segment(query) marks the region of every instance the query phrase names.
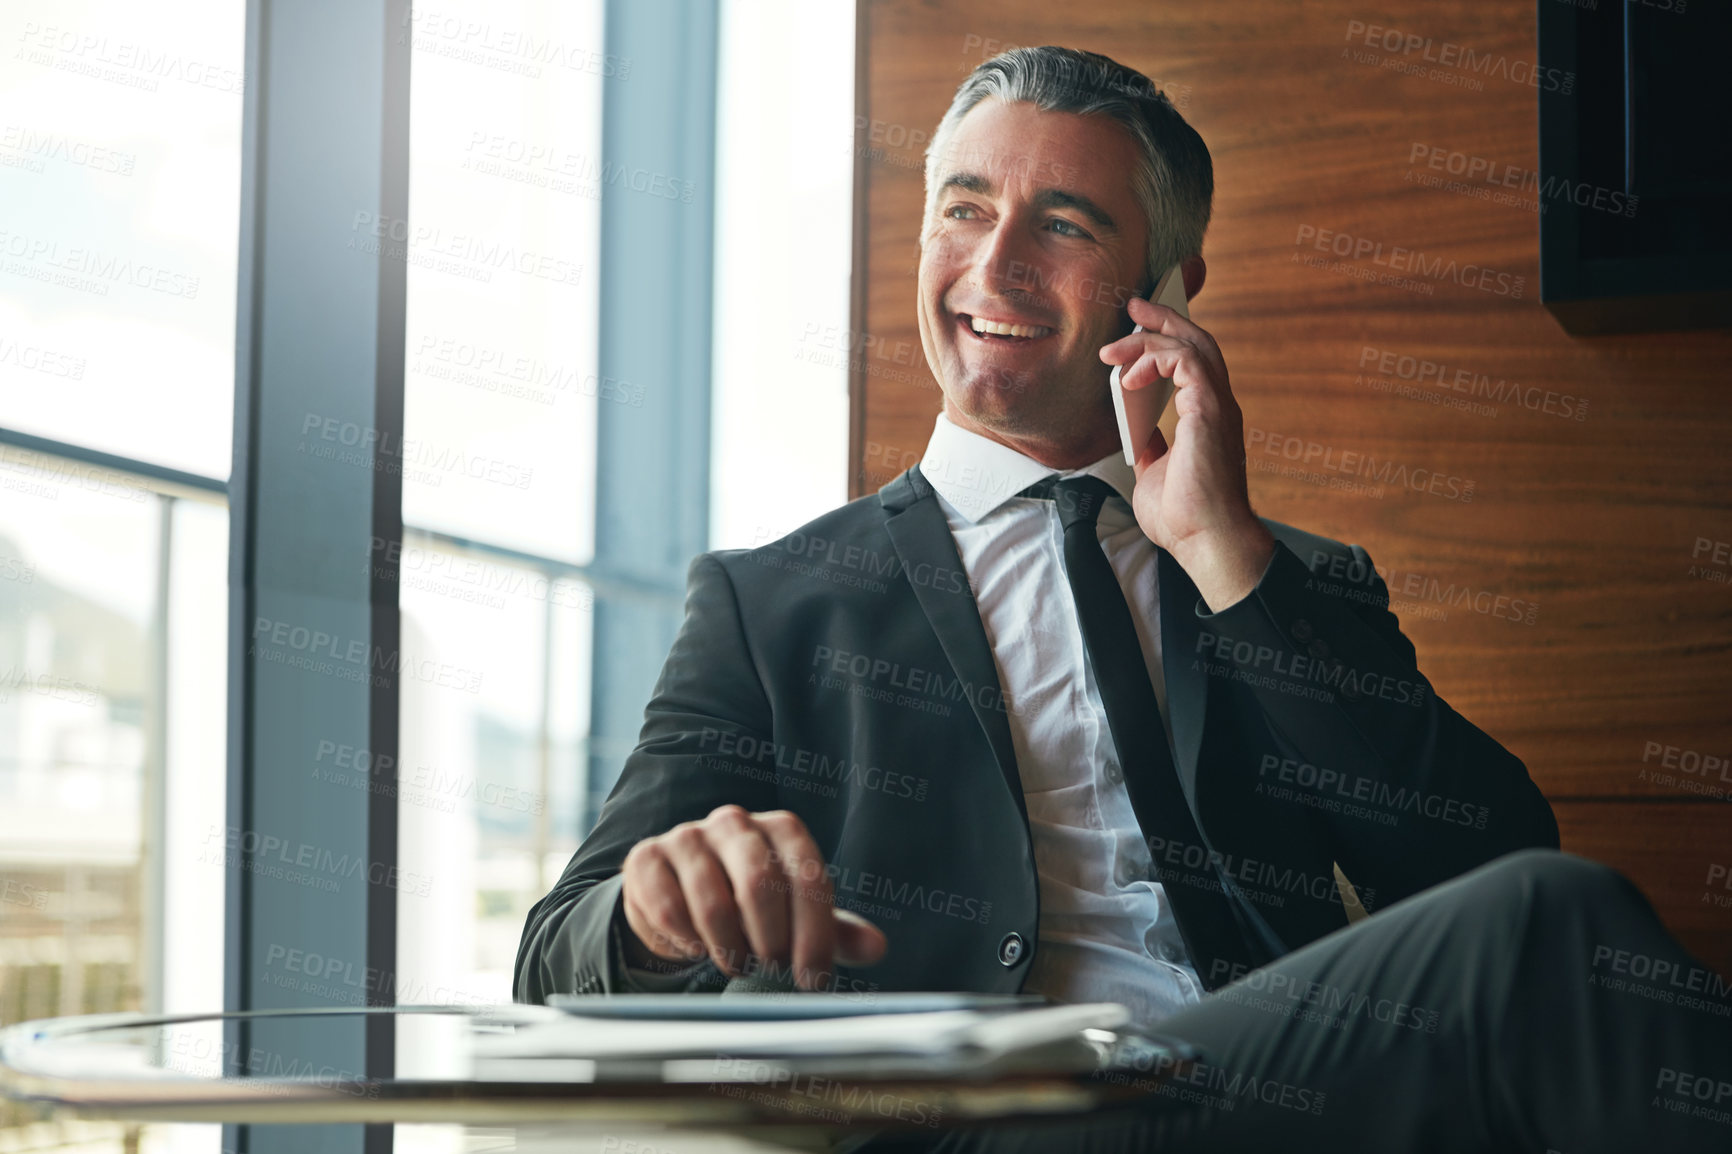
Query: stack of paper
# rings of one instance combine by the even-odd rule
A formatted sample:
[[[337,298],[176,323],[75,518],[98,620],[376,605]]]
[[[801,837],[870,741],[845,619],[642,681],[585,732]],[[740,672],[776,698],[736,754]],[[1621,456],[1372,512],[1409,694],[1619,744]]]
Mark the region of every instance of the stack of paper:
[[[988,1078],[1013,1070],[1086,1071],[1097,1067],[1113,1029],[1128,1021],[1128,1011],[1116,1002],[1007,1009],[872,1014],[786,1020],[690,1020],[587,1016],[580,1013],[473,1035],[470,1048],[475,1079],[499,1081],[584,1081],[625,1078],[689,1081],[759,1080],[766,1065],[840,1077],[930,1076],[975,1073]]]

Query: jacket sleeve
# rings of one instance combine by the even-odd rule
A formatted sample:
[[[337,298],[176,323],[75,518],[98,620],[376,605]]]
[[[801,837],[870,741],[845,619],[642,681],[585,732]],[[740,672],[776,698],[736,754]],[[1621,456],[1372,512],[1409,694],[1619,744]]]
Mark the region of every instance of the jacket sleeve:
[[[1552,810],[1519,759],[1441,700],[1417,668],[1415,650],[1389,609],[1387,589],[1364,549],[1349,545],[1354,571],[1368,575],[1348,598],[1316,576],[1288,545],[1280,541],[1257,585],[1244,599],[1213,614],[1198,600],[1199,655],[1211,663],[1211,672],[1250,686],[1288,766],[1265,756],[1257,771],[1299,772],[1341,806],[1311,807],[1344,873],[1357,885],[1375,891],[1380,907],[1520,848],[1559,846],[1558,828]]]
[[[621,902],[621,865],[633,844],[732,802],[757,812],[778,807],[776,787],[750,764],[727,756],[744,737],[766,742],[771,731],[770,708],[744,632],[732,582],[714,554],[697,556],[689,568],[685,616],[648,704],[639,739],[596,822],[555,886],[529,913],[516,960],[513,995],[517,1001],[540,1003],[553,993],[611,993],[669,989],[673,974],[642,984],[625,968],[615,916]],[[678,989],[718,989],[726,980],[712,962],[679,972]]]

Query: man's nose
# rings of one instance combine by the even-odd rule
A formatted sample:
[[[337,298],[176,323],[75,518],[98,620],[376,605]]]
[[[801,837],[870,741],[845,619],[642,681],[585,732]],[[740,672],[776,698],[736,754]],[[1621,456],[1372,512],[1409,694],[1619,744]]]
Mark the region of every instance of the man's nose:
[[[1037,248],[1025,225],[1017,220],[1007,217],[1001,219],[981,240],[975,253],[972,272],[981,289],[995,295],[1013,295],[1038,298],[1041,279]]]

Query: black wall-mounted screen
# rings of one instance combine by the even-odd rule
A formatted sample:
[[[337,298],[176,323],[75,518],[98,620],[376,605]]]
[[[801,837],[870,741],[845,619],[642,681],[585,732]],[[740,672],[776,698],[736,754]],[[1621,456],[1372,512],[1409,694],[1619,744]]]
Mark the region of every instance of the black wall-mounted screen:
[[[1568,331],[1582,333],[1702,328],[1732,325],[1732,61],[1732,5],[1720,0],[1601,0],[1593,5],[1539,0],[1540,67],[1570,76],[1569,83],[1540,87],[1541,299]]]

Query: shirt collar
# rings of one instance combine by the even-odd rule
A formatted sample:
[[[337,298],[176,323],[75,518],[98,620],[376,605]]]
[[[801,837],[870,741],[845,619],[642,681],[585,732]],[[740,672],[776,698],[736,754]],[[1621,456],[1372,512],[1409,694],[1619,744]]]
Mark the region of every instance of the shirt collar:
[[[1028,486],[1055,473],[1064,478],[1086,474],[1106,481],[1128,506],[1136,482],[1133,468],[1125,463],[1121,451],[1113,453],[1082,468],[1068,471],[1055,470],[1012,448],[953,424],[941,411],[920,466],[923,476],[946,501],[970,522],[977,522]]]

